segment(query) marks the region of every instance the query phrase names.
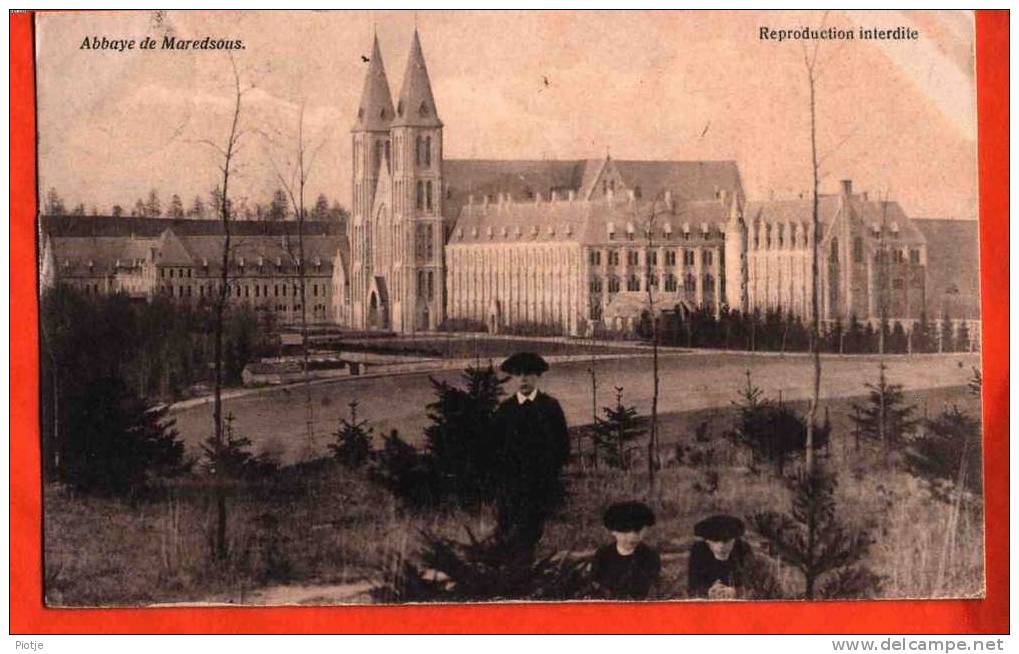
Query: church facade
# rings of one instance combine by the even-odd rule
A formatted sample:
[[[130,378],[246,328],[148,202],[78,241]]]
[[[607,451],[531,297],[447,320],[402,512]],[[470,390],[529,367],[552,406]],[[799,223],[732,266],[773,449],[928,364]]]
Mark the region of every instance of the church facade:
[[[656,309],[775,310],[811,317],[813,206],[809,199],[755,201],[746,199],[736,161],[629,161],[610,158],[583,160],[456,160],[443,157],[443,132],[420,41],[415,30],[400,92],[395,106],[376,38],[352,136],[353,188],[349,276],[343,289],[337,288],[336,321],[360,329],[383,329],[406,333],[435,330],[448,320],[483,322],[492,333],[513,325],[534,324],[575,336],[601,329],[628,329],[652,303]],[[845,180],[838,194],[819,196],[818,306],[821,320],[917,320],[924,309],[927,257],[924,235],[893,201],[870,199]]]

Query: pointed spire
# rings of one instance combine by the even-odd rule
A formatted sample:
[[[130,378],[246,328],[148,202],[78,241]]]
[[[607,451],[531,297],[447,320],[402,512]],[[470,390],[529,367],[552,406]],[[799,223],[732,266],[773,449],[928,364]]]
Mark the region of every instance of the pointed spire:
[[[415,27],[411,48],[397,105],[396,116],[392,126],[441,127],[442,123],[438,116],[417,29]]]
[[[366,75],[358,111],[357,119],[352,131],[387,131],[394,115],[392,99],[379,45],[377,34],[373,39],[373,45],[371,57]]]

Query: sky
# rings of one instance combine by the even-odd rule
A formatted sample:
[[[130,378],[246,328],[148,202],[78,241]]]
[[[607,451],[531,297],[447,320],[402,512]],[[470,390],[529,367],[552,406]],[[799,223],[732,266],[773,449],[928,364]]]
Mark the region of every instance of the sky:
[[[123,52],[81,49],[84,38],[135,39],[164,37],[242,39],[245,48],[232,53],[243,85],[240,141],[233,198],[266,203],[279,181],[292,175],[301,107],[307,153],[314,156],[307,187],[310,203],[319,192],[348,206],[351,194],[350,129],[355,119],[373,33],[377,33],[394,101],[398,95],[415,24],[418,28],[443,129],[446,158],[575,159],[611,156],[618,159],[737,160],[749,199],[791,198],[810,191],[809,91],[804,62],[816,42],[760,40],[759,29],[830,26],[845,29],[909,26],[921,34],[910,41],[824,41],[818,49],[817,124],[823,192],[835,192],[839,179],[853,179],[854,189],[897,200],[912,217],[976,218],[977,187],[974,25],[971,12],[737,12],[461,11],[265,12],[141,11],[41,14],[37,26],[37,72],[40,189],[56,188],[69,206],[129,207],[155,187],[166,205],[171,194],[206,196],[219,180],[219,155],[208,142],[223,144],[234,104],[231,57],[223,51],[128,50]]]

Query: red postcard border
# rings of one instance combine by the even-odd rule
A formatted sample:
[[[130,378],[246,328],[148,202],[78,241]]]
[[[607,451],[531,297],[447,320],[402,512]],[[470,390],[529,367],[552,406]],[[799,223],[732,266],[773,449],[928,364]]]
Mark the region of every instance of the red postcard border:
[[[730,606],[698,603],[316,607],[243,608],[49,609],[42,603],[41,490],[38,418],[38,324],[35,222],[37,201],[33,22],[32,11],[10,14],[10,167],[11,207],[10,222],[10,376],[10,631],[19,633],[625,633],[1008,633],[1009,579],[1008,306],[1008,84],[1009,12],[980,10],[976,15],[983,364],[984,388],[987,596],[982,600],[828,602],[806,603],[783,602]]]

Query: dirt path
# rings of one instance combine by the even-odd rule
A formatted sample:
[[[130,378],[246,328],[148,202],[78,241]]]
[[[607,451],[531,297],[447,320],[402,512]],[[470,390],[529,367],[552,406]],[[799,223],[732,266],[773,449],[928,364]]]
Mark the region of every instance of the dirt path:
[[[311,387],[315,427],[312,442],[308,443],[302,388],[273,389],[254,395],[227,399],[224,410],[234,415],[236,432],[252,439],[255,451],[272,451],[285,462],[295,461],[310,452],[324,452],[341,417],[348,415],[348,402],[358,400],[358,417],[369,420],[378,435],[397,429],[408,442],[420,442],[422,430],[428,423],[426,407],[435,397],[429,377],[454,383],[460,376],[459,368],[439,371],[387,377],[353,378]],[[673,352],[661,359],[661,393],[658,410],[662,413],[728,406],[745,380],[745,370],[751,369],[754,382],[770,397],[792,400],[805,399],[810,392],[811,368],[808,355],[752,355],[723,352]],[[959,353],[939,355],[885,356],[888,379],[910,390],[965,385],[979,361],[978,354]],[[624,401],[635,405],[640,413],[649,413],[652,384],[650,356],[639,355],[599,360],[595,365],[598,382],[597,406],[613,403],[616,386],[624,388]],[[583,424],[591,422],[591,390],[590,361],[585,359],[555,365],[543,380],[543,387],[561,401],[570,424]],[[864,382],[876,380],[879,360],[875,355],[825,356],[821,391],[825,399],[865,394]],[[195,448],[208,434],[211,423],[211,406],[201,405],[176,411],[177,428],[188,445]]]

